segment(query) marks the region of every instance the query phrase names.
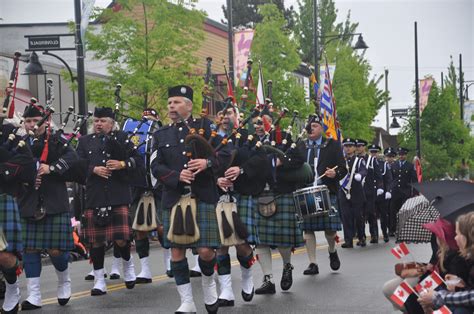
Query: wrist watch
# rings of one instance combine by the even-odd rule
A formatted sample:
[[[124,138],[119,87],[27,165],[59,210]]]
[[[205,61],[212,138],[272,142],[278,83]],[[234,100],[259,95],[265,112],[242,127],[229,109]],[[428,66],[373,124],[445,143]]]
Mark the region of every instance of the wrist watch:
[[[211,159],[207,159],[207,168],[208,168],[212,167],[212,163]]]
[[[243,175],[244,173],[244,169],[242,168],[240,168],[240,175]]]
[[[55,170],[55,166],[54,165],[50,165],[49,167],[49,171],[52,172],[56,171]]]
[[[126,164],[125,161],[120,161],[120,164],[123,169],[126,168]]]

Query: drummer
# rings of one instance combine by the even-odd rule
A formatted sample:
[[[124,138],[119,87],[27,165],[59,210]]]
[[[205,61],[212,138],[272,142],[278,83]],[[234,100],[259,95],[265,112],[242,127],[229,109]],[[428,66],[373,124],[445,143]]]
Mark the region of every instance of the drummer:
[[[340,143],[330,138],[326,138],[323,134],[323,128],[321,118],[317,115],[313,115],[309,117],[306,129],[308,136],[306,143],[304,155],[306,156],[306,161],[310,164],[315,176],[315,185],[324,185],[328,188],[332,206],[337,209],[337,199],[338,181],[345,177],[347,170]],[[316,262],[316,242],[315,231],[324,231],[329,248],[330,268],[335,271],[340,268],[340,261],[335,246],[336,231],[341,230],[341,223],[339,213],[334,216],[324,216],[305,218],[301,227],[304,232],[304,238],[306,242],[306,248],[310,264],[307,269],[302,273],[305,275],[315,275],[319,273],[318,265]],[[316,180],[319,176],[321,178]]]

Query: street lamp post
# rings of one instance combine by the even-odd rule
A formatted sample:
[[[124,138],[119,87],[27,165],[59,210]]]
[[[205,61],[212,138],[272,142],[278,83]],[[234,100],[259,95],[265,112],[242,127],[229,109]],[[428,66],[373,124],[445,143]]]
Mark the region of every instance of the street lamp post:
[[[78,104],[79,114],[85,116],[87,111],[86,101],[85,84],[84,54],[80,25],[81,25],[81,0],[74,0],[75,22],[75,35],[76,49],[77,71],[78,95]],[[87,128],[85,124],[80,131],[82,135],[87,134]]]
[[[227,0],[227,8],[228,30],[228,48],[229,70],[229,74],[230,80],[232,87],[233,90],[234,88],[234,68],[233,37],[233,30],[232,9],[232,0]]]
[[[415,50],[415,104],[416,126],[416,151],[417,157],[421,159],[421,136],[420,119],[419,96],[419,84],[418,61],[418,54],[417,31],[417,22],[414,22],[414,28]]]

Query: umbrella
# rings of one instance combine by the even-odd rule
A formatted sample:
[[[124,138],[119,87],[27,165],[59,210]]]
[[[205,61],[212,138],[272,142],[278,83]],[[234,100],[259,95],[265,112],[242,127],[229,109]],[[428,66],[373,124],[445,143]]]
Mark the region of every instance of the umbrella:
[[[459,215],[460,215],[474,210],[474,184],[464,181],[432,181],[434,182],[416,183],[412,185],[431,201],[432,201],[432,205],[439,211],[442,217],[454,222]]]
[[[439,217],[439,213],[434,207],[430,205],[427,199],[423,196],[418,196],[409,199],[404,203],[398,214],[397,242],[428,243],[430,242],[432,234],[431,232],[423,227],[423,224],[433,222]]]

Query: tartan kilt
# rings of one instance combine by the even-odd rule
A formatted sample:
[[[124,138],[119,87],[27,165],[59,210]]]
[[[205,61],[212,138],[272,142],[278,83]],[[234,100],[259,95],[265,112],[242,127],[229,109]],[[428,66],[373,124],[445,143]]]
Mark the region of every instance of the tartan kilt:
[[[276,213],[272,216],[268,218],[264,217],[258,213],[256,214],[257,218],[257,229],[258,241],[257,245],[267,245],[273,247],[299,247],[304,245],[304,242],[301,230],[297,222],[294,203],[292,193],[282,194],[276,199]],[[260,196],[266,196],[265,192]]]
[[[41,250],[46,249],[58,249],[64,251],[69,251],[73,249],[74,245],[70,213],[67,212],[57,214],[47,215],[41,220],[37,221],[33,221],[26,218],[22,218],[22,223],[23,245],[25,249],[37,249]]]
[[[8,245],[4,251],[14,253],[23,251],[22,233],[22,229],[21,222],[18,209],[17,204],[15,200],[12,196],[5,194],[0,194],[0,226],[2,229],[6,239]]]
[[[300,226],[303,231],[338,231],[342,230],[341,227],[341,221],[339,211],[333,216],[324,216],[305,218],[303,222]],[[330,195],[331,205],[338,209],[337,200],[336,195]]]
[[[164,248],[199,248],[204,247],[215,248],[219,248],[221,245],[217,219],[216,214],[216,204],[209,204],[197,200],[196,220],[200,233],[200,239],[196,242],[187,245],[183,245],[170,242],[167,237],[168,232],[170,228],[170,220],[171,208],[165,209],[162,210],[163,224],[164,232],[163,234]]]
[[[239,217],[244,225],[246,226],[249,235],[247,239],[246,238],[247,243],[252,244],[257,244],[258,242],[257,225],[256,227],[257,218],[256,216],[258,215],[256,211],[257,205],[256,199],[250,195],[236,195],[237,199],[237,208]]]
[[[128,241],[132,239],[132,230],[131,225],[132,223],[129,216],[129,209],[128,205],[121,205],[112,207],[111,221],[107,226],[101,227],[96,226],[93,221],[94,209],[86,209],[83,215],[83,231],[84,241],[89,244],[96,243],[111,242],[117,240],[124,240]]]

